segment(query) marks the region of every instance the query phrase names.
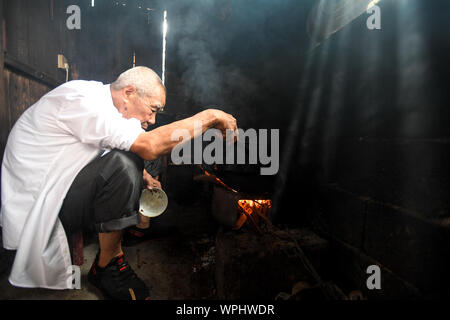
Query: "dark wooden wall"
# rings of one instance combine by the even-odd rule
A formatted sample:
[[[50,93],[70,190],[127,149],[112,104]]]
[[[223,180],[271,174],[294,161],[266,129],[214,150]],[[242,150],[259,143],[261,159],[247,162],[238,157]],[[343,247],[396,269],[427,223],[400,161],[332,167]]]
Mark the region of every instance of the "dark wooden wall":
[[[7,106],[8,112],[8,119],[6,128],[9,132],[14,124],[25,110],[36,102],[41,97],[51,90],[50,86],[29,78],[13,71],[5,67],[3,74],[5,90],[5,96],[8,102]]]
[[[4,148],[6,143],[7,137],[9,130],[9,114],[7,106],[6,101],[5,87],[3,74],[4,72],[4,39],[3,35],[4,29],[4,0],[0,0],[0,150],[1,154],[0,159],[2,159],[3,153]]]

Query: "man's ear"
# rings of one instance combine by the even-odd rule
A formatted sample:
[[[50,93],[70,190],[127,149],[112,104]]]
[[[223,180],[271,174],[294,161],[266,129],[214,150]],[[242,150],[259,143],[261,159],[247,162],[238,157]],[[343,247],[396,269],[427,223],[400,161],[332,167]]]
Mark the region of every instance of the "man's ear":
[[[136,89],[133,85],[129,85],[127,86],[123,89],[124,91],[125,97],[128,99],[133,96],[136,95],[137,92]]]

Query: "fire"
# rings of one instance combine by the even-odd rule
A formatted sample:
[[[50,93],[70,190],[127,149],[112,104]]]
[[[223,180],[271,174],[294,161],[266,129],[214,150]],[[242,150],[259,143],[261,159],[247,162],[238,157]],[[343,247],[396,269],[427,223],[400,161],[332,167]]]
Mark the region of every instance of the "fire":
[[[257,228],[258,221],[260,217],[266,218],[268,212],[272,206],[272,200],[247,200],[241,199],[243,200],[238,200],[238,207],[241,214],[234,228],[235,230],[240,229],[247,220],[248,216],[252,224]],[[251,214],[256,213],[255,216]]]
[[[249,215],[253,213],[255,209],[258,210],[271,208],[271,200],[238,200],[238,205]]]
[[[260,218],[270,222],[268,218],[268,214],[272,206],[272,200],[258,200],[242,199],[237,201],[238,204],[237,209],[239,216],[235,225],[232,229],[236,230],[240,229],[245,223],[247,220],[260,232],[258,225]],[[239,195],[238,191],[230,187],[221,180],[215,175],[210,173],[204,169],[201,164],[200,167],[204,173],[206,177],[208,177],[217,184],[234,193]]]

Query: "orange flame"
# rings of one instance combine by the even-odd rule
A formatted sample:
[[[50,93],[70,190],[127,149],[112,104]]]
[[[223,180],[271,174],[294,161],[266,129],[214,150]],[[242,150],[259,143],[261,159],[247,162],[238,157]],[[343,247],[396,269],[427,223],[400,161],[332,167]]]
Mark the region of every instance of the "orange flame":
[[[271,207],[272,205],[272,201],[270,200],[246,200],[242,199],[244,200],[238,200],[238,204],[239,206],[246,214],[242,213],[239,218],[234,228],[232,229],[236,230],[241,228],[243,224],[247,221],[247,218],[246,213],[249,217],[256,210],[258,214],[265,216],[267,212]]]
[[[272,204],[271,200],[238,200],[238,203],[241,208],[248,214],[252,214],[254,210],[255,207],[259,208],[257,209],[264,208],[271,208],[271,204]]]

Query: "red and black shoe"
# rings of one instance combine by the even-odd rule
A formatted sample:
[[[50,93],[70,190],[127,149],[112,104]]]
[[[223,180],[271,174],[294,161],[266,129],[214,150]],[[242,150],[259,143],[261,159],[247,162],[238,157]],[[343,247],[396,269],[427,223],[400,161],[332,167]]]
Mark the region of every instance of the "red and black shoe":
[[[99,252],[94,261],[88,274],[88,281],[102,293],[105,299],[114,300],[150,300],[150,293],[149,289],[142,280],[138,277],[124,258],[124,253],[113,259],[105,268],[99,268],[98,264]]]

